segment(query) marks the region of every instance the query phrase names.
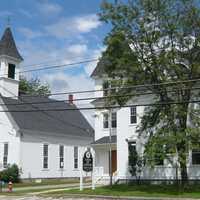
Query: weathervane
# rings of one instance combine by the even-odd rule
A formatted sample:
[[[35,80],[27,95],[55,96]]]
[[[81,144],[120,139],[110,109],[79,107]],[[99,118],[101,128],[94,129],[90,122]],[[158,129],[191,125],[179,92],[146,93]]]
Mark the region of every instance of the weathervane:
[[[11,23],[10,24],[11,20],[10,16],[7,16],[7,27],[10,27]]]

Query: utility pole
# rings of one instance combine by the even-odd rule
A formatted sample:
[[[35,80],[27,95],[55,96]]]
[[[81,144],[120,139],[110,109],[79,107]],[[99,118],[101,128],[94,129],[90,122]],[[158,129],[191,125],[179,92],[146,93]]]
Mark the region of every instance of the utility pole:
[[[108,118],[109,126],[109,168],[110,182],[110,186],[112,186],[112,175],[113,177],[112,172],[112,111],[110,107],[108,112],[108,116],[109,120]]]

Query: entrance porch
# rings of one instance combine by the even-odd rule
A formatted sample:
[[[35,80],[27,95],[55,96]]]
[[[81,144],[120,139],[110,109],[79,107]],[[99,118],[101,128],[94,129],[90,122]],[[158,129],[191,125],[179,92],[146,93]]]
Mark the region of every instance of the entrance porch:
[[[109,136],[107,136],[102,138],[101,138],[93,143],[92,142],[92,146],[95,152],[95,176],[96,180],[103,180],[107,179],[109,180],[110,165],[109,162],[109,156],[110,144],[111,146],[112,151],[111,160],[111,168],[113,176],[114,179],[117,174],[117,155],[116,140],[116,136],[112,136],[111,139],[111,144]]]

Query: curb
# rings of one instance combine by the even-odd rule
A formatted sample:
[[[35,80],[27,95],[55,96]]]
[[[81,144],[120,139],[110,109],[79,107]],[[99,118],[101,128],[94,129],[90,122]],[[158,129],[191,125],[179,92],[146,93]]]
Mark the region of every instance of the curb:
[[[174,197],[150,197],[134,196],[130,197],[124,196],[112,196],[98,195],[94,195],[78,194],[66,194],[62,196],[57,195],[59,196],[58,197],[58,198],[62,197],[63,199],[64,200],[66,198],[86,198],[90,199],[92,198],[106,200],[104,199],[117,200],[122,200],[120,199],[127,200],[196,200],[200,198],[190,198]],[[56,198],[57,196],[55,195],[51,197]]]

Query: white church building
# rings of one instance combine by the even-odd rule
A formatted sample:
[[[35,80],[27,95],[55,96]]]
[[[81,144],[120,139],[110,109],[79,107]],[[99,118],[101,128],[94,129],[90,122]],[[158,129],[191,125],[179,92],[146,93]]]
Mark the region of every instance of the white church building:
[[[47,97],[19,95],[19,78],[20,64],[23,60],[16,47],[10,27],[7,27],[0,41],[0,125],[1,132],[0,137],[0,170],[6,169],[9,164],[17,164],[20,170],[22,180],[23,179],[46,178],[79,177],[80,173],[80,156],[85,147],[93,141],[93,129],[81,113],[73,103],[72,98],[70,102],[62,101],[56,101]],[[56,109],[59,111],[54,111]]]
[[[147,95],[143,95],[132,98],[127,104],[129,105],[133,105],[132,107],[114,108],[112,109],[111,120],[111,129],[109,127],[109,111],[107,110],[97,109],[104,106],[104,102],[103,98],[98,98],[91,103],[97,108],[95,111],[95,140],[92,144],[93,149],[94,148],[96,156],[96,178],[100,180],[109,180],[109,172],[112,170],[113,177],[114,181],[121,180],[125,180],[133,178],[129,171],[129,145],[134,146],[140,156],[142,156],[144,149],[144,140],[138,137],[137,127],[141,121],[144,111],[145,106],[133,106],[136,105],[143,105],[147,104],[152,103],[153,96]],[[143,179],[160,179],[158,180],[173,179],[180,178],[180,171],[177,171],[175,167],[168,160],[164,160],[153,168],[146,166],[142,168],[141,177]],[[104,62],[103,57],[99,62],[91,75],[91,76],[95,82],[96,97],[103,97],[107,95],[104,89],[108,89],[108,78],[106,75]],[[189,151],[189,159],[187,164],[188,170],[188,175],[190,179],[200,179],[200,152],[195,152]],[[112,149],[111,162],[112,169],[109,169],[109,154],[110,144]],[[111,130],[111,143],[110,140],[110,130]],[[176,162],[174,157],[174,163]]]

